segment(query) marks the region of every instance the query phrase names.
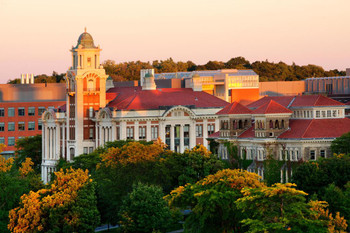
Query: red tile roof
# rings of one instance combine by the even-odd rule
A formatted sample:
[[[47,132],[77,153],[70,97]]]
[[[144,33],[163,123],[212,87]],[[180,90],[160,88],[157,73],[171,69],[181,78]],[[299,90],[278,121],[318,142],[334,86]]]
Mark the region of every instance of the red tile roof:
[[[295,99],[291,105],[291,107],[295,107],[314,106],[338,106],[345,105],[342,103],[327,97],[320,95],[307,95],[305,96],[296,96]]]
[[[339,137],[345,133],[350,132],[350,119],[346,118],[341,118],[337,119],[310,119],[290,120],[289,125],[290,129],[280,135],[278,138],[305,138],[303,139],[310,138],[334,138]]]
[[[264,97],[246,106],[251,109],[255,109],[265,104],[271,100],[273,100],[278,103],[287,108],[290,104],[290,107],[300,107],[321,106],[340,106],[345,105],[337,101],[322,95],[305,95],[301,96],[270,96]]]
[[[142,90],[141,87],[117,87],[108,90],[108,93],[117,93],[117,97],[108,104],[109,107],[114,107],[118,109],[129,110],[141,110],[158,109],[162,106],[174,106],[181,105],[185,106],[192,105],[198,108],[224,107],[229,103],[207,93],[194,91],[189,88],[166,88],[154,90]]]
[[[251,114],[252,112],[251,110],[241,104],[237,102],[234,102],[228,105],[217,113],[218,115],[231,114]]]
[[[286,108],[280,104],[274,101],[275,100],[270,100],[270,101],[261,106],[254,110],[252,114],[266,114],[283,113],[292,113],[292,111]]]
[[[251,127],[245,131],[240,135],[239,134],[238,138],[253,138],[255,137],[255,133],[254,128],[255,127],[253,123],[252,126],[253,127]]]
[[[220,135],[220,131],[216,131],[218,132],[213,133],[208,136],[208,138],[218,138]]]
[[[285,107],[287,107],[292,100],[293,100],[294,96],[266,96],[252,103],[247,105],[247,107],[251,109],[255,109],[267,103],[271,100],[273,100],[281,105]]]

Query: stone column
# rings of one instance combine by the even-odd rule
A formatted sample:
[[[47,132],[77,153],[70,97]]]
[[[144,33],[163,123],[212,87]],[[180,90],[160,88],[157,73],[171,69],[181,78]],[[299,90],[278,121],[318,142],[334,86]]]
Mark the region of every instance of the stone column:
[[[219,119],[215,119],[215,121],[214,132],[215,132],[219,131],[220,127],[220,123]]]
[[[140,122],[136,121],[134,123],[134,140],[139,141],[139,123]]]
[[[127,125],[125,121],[121,121],[123,122],[120,122],[120,139],[122,140],[126,140],[126,125]]]
[[[159,136],[163,143],[165,143],[165,122],[161,121],[159,123],[159,133],[158,131]]]
[[[191,149],[196,146],[196,134],[195,129],[196,131],[195,126],[196,125],[195,121],[192,121],[190,124],[190,130],[189,134],[190,140],[190,149]]]
[[[115,141],[116,139],[116,131],[117,133],[116,127],[116,123],[114,122],[112,122],[111,133],[111,141]]]
[[[99,132],[98,131],[99,135],[99,146],[101,146],[103,142],[102,137],[102,127],[100,124],[98,128]]]
[[[170,150],[174,151],[175,147],[174,134],[174,126],[175,125],[171,124],[170,129]]]
[[[51,159],[51,149],[52,145],[51,140],[51,131],[50,127],[47,127],[48,133],[48,148],[47,153],[48,151],[47,158],[50,159]]]
[[[62,127],[62,135],[63,133],[62,138],[62,155],[65,159],[66,158],[65,153],[66,153],[65,148],[66,143],[65,139],[66,141],[65,136],[65,125],[63,122]]]
[[[207,137],[208,139],[208,134],[207,123],[208,125],[207,119],[204,119],[203,122],[203,147],[204,145],[207,149],[208,148],[208,144]]]
[[[96,122],[95,127],[95,147],[96,149],[99,145],[99,141],[98,126],[98,122]]]
[[[151,121],[147,121],[146,126],[146,141],[151,141],[152,140],[151,133]]]
[[[184,151],[184,126],[182,123],[180,126],[180,153],[183,153]]]
[[[57,124],[56,129],[56,159],[58,160],[60,156],[60,148],[61,150],[60,143],[61,145],[60,140],[60,126],[61,125]]]

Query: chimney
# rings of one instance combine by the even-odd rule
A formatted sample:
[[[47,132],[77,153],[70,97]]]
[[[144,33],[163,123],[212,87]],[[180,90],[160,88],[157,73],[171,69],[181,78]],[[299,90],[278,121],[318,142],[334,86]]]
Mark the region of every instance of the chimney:
[[[151,73],[147,73],[143,78],[142,84],[141,87],[142,85],[142,90],[156,90],[156,85],[154,79],[154,75]]]
[[[154,76],[154,69],[141,69],[140,74],[140,86],[143,86],[145,76],[148,74],[152,74],[150,75]]]

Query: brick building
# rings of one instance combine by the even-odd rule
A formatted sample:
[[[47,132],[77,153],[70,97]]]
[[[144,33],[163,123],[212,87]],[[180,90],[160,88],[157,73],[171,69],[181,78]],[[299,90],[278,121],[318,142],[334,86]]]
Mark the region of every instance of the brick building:
[[[50,83],[46,84],[26,84],[0,84],[0,143],[6,144],[6,147],[2,153],[6,158],[14,155],[14,146],[16,140],[22,137],[33,136],[42,132],[42,124],[41,119],[42,113],[49,109],[57,108],[65,103],[65,84],[59,84]]]

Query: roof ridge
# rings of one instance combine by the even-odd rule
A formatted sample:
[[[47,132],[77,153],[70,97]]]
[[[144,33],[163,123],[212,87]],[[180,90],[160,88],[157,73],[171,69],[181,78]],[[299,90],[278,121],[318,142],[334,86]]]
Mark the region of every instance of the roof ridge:
[[[294,96],[290,103],[287,105],[288,110],[289,109],[291,105],[292,105],[296,98],[296,96]]]
[[[317,101],[315,101],[313,106],[318,106],[316,105],[319,100],[321,96],[322,95],[318,95],[317,99],[315,100]]]
[[[307,131],[310,127],[312,123],[314,120],[315,119],[312,119],[307,127],[302,135],[301,139],[302,138],[303,138]]]

